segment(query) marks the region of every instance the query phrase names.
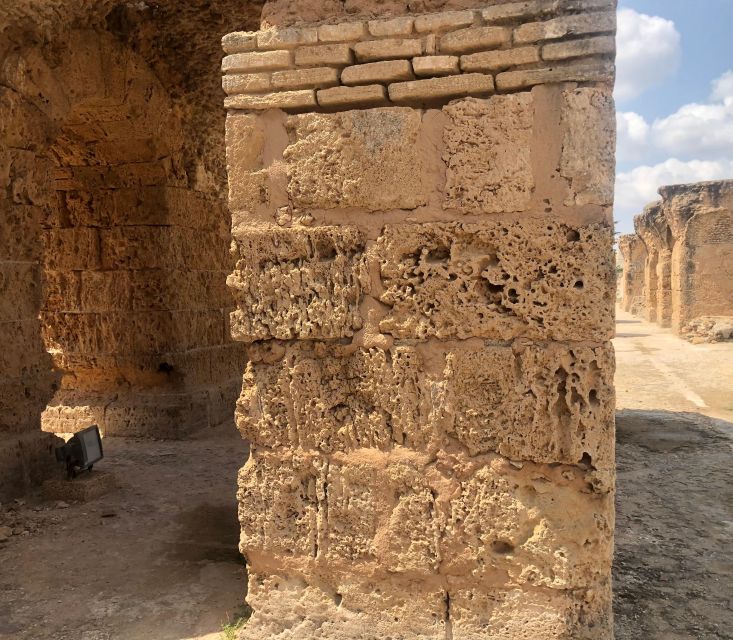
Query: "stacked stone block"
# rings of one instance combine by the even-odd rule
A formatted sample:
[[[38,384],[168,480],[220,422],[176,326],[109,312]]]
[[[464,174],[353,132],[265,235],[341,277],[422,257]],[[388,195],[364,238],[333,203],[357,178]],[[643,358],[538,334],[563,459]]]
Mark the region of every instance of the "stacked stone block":
[[[63,33],[64,48],[28,43],[3,56],[0,72],[0,326],[3,339],[0,409],[0,499],[16,494],[45,473],[47,461],[55,465],[50,445],[57,440],[40,432],[68,433],[98,423],[106,435],[176,436],[231,418],[241,383],[243,347],[230,341],[229,317],[233,301],[224,283],[230,269],[228,212],[222,200],[196,181],[195,159],[185,153],[186,135],[168,94],[145,63],[116,39],[88,30]]]
[[[732,238],[733,184],[730,180],[697,184],[668,186],[660,188],[661,201],[646,206],[644,213],[635,219],[636,235],[620,244],[625,260],[624,278],[630,290],[643,289],[645,318],[685,334],[689,327],[702,319],[715,318],[721,321],[733,317],[733,261],[731,257]],[[638,255],[646,255],[643,273],[638,270]]]
[[[614,167],[613,59],[609,49],[584,42],[587,34],[613,35],[612,1],[500,4],[484,9],[226,35],[223,83],[230,88],[226,129],[235,268],[228,281],[238,305],[231,319],[232,335],[249,347],[236,423],[252,450],[239,478],[241,543],[250,574],[248,600],[255,610],[242,638],[611,638],[610,578],[613,532],[614,448],[613,336],[614,272],[611,219]],[[513,61],[476,75],[460,72],[467,56],[510,55],[518,46],[535,48],[537,60],[512,71]],[[273,83],[301,70],[324,68],[321,82],[333,82],[335,68],[341,84],[272,90]],[[541,62],[542,50],[550,44],[578,55],[569,65]]]
[[[514,3],[478,9],[297,28],[275,28],[258,32],[237,32],[224,36],[223,87],[228,95],[224,105],[232,109],[343,110],[349,108],[438,102],[470,95],[481,96],[524,89],[549,82],[608,82],[614,71],[607,58],[614,52],[615,15],[606,0],[563,0],[559,2]]]
[[[637,315],[643,314],[645,301],[644,294],[644,271],[646,266],[647,252],[645,245],[639,236],[635,234],[627,234],[619,238],[618,247],[623,259],[623,273],[620,285],[622,290],[622,300],[621,305],[624,311]]]

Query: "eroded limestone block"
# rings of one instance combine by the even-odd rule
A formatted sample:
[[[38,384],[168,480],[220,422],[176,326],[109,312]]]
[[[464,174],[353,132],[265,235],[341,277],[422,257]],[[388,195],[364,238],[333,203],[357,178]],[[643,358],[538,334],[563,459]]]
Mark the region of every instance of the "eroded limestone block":
[[[288,191],[295,206],[324,208],[351,207],[363,207],[371,210],[412,209],[426,203],[429,185],[425,173],[425,154],[421,152],[420,132],[422,119],[420,112],[412,109],[394,107],[329,114],[307,114],[290,117],[288,127],[293,142],[285,151],[289,181]]]
[[[381,330],[398,338],[425,339],[430,337],[463,339],[473,337],[507,340],[522,336],[538,339],[607,341],[613,335],[614,269],[611,258],[612,231],[601,224],[575,228],[552,221],[528,221],[519,223],[387,225],[377,243],[375,254],[379,261],[383,291],[379,300],[391,308],[380,324]]]
[[[447,166],[444,207],[470,213],[486,213],[524,211],[529,204],[534,186],[531,163],[531,144],[534,103],[532,93],[522,93],[517,95],[497,96],[485,100],[469,98],[457,101],[444,108],[450,120],[444,131],[445,150],[443,158]]]
[[[241,549],[247,554],[253,576],[269,573],[268,603],[257,595],[265,577],[255,587],[255,612],[276,625],[268,613],[277,609],[270,600],[283,585],[294,618],[280,621],[283,638],[325,615],[336,625],[355,617],[384,624],[395,619],[384,612],[405,611],[405,598],[418,599],[436,627],[425,627],[426,616],[418,615],[415,620],[401,619],[399,638],[425,633],[430,638],[450,620],[452,593],[467,604],[470,592],[487,594],[487,601],[462,614],[467,633],[478,617],[493,618],[490,593],[493,587],[496,607],[517,588],[553,603],[556,593],[564,603],[560,610],[589,609],[598,617],[606,615],[610,601],[608,591],[587,597],[605,583],[611,560],[613,531],[612,494],[595,492],[588,484],[587,471],[577,467],[512,463],[496,455],[467,460],[453,453],[440,454],[434,461],[424,455],[398,451],[387,454],[363,448],[347,455],[323,456],[303,451],[254,452],[240,474]],[[506,607],[494,622],[498,632],[504,624],[516,630],[526,618],[525,609]],[[319,594],[327,610],[301,611],[297,602]],[[347,605],[335,616],[328,601]],[[581,621],[565,620],[572,627]],[[366,589],[370,582],[378,589]]]
[[[569,182],[570,195],[566,203],[579,205],[592,204],[608,206],[613,203],[615,167],[615,135],[614,116],[615,110],[612,94],[609,89],[580,88],[563,92],[563,123],[565,131],[560,171],[563,177]]]
[[[398,347],[388,352],[377,348],[365,349],[322,344],[289,346],[263,360],[251,353],[237,409],[237,424],[244,437],[255,445],[301,447],[326,453],[355,451],[364,448],[388,451],[400,446],[429,453],[454,440],[472,455],[498,453],[511,459],[550,463],[580,464],[595,472],[593,484],[607,489],[613,481],[614,395],[612,386],[613,354],[609,346],[597,347],[546,345],[516,342],[513,346],[486,345],[477,341],[440,348]]]
[[[363,292],[369,285],[362,259],[364,241],[359,231],[352,227],[323,227],[310,230],[276,230],[265,232],[236,232],[233,247],[238,264],[226,282],[232,290],[237,307],[230,318],[233,339],[248,342],[271,338],[285,339],[298,338],[340,338],[350,336],[361,327],[361,317],[358,308]]]

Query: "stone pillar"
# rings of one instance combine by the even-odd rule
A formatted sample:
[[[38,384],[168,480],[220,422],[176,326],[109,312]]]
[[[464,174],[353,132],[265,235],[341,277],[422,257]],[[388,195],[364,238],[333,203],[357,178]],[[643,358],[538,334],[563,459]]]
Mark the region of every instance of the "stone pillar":
[[[668,186],[660,189],[665,215],[675,239],[671,263],[672,310],[671,319],[673,328],[679,332],[690,322],[700,317],[733,317],[733,180],[685,185]]]
[[[614,468],[613,314],[615,281],[611,216],[614,169],[613,49],[614,1],[518,3],[476,9],[230,34],[223,39],[233,249],[238,264],[228,280],[238,305],[231,322],[232,336],[250,346],[236,422],[252,451],[239,476],[241,543],[250,574],[248,600],[255,611],[241,637],[249,639],[437,638],[612,638],[610,571],[612,557]]]
[[[644,273],[647,255],[645,245],[637,234],[629,234],[619,237],[618,246],[623,258],[622,294],[623,292],[622,305],[623,310],[636,315],[644,314]]]

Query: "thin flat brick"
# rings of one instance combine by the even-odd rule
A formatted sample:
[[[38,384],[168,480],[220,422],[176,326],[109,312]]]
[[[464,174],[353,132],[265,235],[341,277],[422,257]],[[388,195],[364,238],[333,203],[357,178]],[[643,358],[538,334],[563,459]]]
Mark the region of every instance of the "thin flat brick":
[[[527,0],[520,2],[513,2],[485,8],[481,10],[482,19],[486,22],[493,23],[501,23],[507,21],[515,21],[521,18],[527,19],[547,15],[556,14],[561,11],[586,11],[590,9],[606,9],[610,10],[614,8],[614,0]]]
[[[299,91],[287,91],[276,93],[245,95],[237,95],[229,97],[225,99],[225,108],[230,109],[251,109],[255,110],[276,109],[293,109],[312,108],[317,106],[316,96],[314,90],[301,90]]]
[[[292,56],[290,51],[272,51],[270,52],[261,52],[239,53],[226,56],[223,60],[221,69],[225,72],[250,72],[267,71],[287,69],[292,66]]]
[[[296,66],[344,66],[353,63],[353,56],[350,45],[346,44],[329,44],[327,45],[309,46],[301,47],[295,51],[295,62]]]
[[[437,32],[449,29],[455,29],[470,26],[474,24],[475,15],[473,11],[448,11],[445,12],[420,16],[415,19],[415,28],[418,33],[422,33]]]
[[[361,42],[354,45],[354,51],[359,62],[370,62],[374,61],[405,58],[403,59],[411,58],[422,55],[423,51],[423,42],[419,39],[388,39],[384,40]]]
[[[269,73],[258,73],[256,74],[244,74],[224,75],[222,78],[222,89],[228,94],[254,93],[270,91],[272,87],[271,76]]]
[[[411,35],[413,28],[413,18],[409,17],[401,17],[397,18],[380,20],[373,20],[368,22],[368,30],[371,35],[377,37],[393,37]]]
[[[361,22],[354,22],[352,23],[345,23],[334,25],[323,25],[318,28],[318,36],[320,41],[326,43],[335,43],[357,41],[361,39],[365,36],[366,32],[365,24]]]
[[[540,61],[540,52],[539,47],[533,46],[514,49],[499,50],[465,55],[461,57],[461,69],[465,72],[486,72],[507,69],[516,66],[538,62]]]
[[[329,67],[323,67],[319,68],[314,68],[291,70],[276,72],[272,74],[272,86],[278,89],[289,89],[322,88],[331,87],[339,84],[339,73],[337,69]]]
[[[316,44],[318,41],[318,32],[316,28],[304,28],[302,29],[290,28],[284,29],[273,29],[257,32],[257,47],[261,50],[275,50],[293,48],[302,45]]]
[[[232,32],[222,37],[222,47],[225,53],[229,54],[246,52],[250,52],[256,50],[257,42],[257,36],[256,32]]]
[[[517,28],[514,33],[514,40],[516,44],[531,43],[562,38],[572,35],[582,35],[614,31],[616,27],[616,15],[612,12],[601,12],[599,13],[589,13],[558,18],[542,22],[528,23]]]
[[[380,85],[366,85],[368,86],[348,87],[335,87],[318,91],[318,103],[323,107],[331,107],[335,108],[346,107],[353,107],[378,106],[388,103],[386,87]]]
[[[379,83],[388,83],[413,79],[412,67],[409,61],[403,60],[393,60],[391,61],[383,61],[352,66],[344,69],[341,75],[341,82],[345,85],[363,85]]]
[[[389,95],[391,100],[396,103],[410,103],[453,98],[467,96],[488,95],[494,92],[494,84],[492,76],[480,74],[465,74],[461,75],[417,80],[389,85]]]
[[[460,74],[459,59],[457,56],[427,56],[425,57],[418,57],[413,59],[412,63],[414,74],[421,77],[440,76]]]
[[[440,41],[440,52],[444,54],[469,53],[498,47],[508,43],[511,37],[511,30],[503,27],[475,27],[451,32],[443,36]]]
[[[615,52],[615,38],[612,36],[600,36],[586,39],[547,44],[542,49],[542,56],[544,60],[561,60],[578,57],[584,57],[594,55],[611,54]]]
[[[580,64],[541,69],[507,72],[497,75],[496,80],[497,89],[503,91],[512,91],[526,88],[541,84],[564,82],[573,82],[611,81],[614,73],[614,65],[609,63],[601,63],[599,64]]]

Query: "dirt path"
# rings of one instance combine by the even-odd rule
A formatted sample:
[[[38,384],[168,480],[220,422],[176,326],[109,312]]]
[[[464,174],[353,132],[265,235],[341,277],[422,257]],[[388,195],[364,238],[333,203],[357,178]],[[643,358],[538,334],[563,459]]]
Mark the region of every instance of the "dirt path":
[[[149,442],[107,439],[104,467],[114,472],[122,486],[104,498],[62,508],[35,495],[24,503],[0,506],[0,526],[9,525],[19,533],[0,545],[0,640],[219,640],[223,622],[241,612],[246,573],[237,549],[235,477],[247,451],[233,427],[189,442]],[[618,506],[615,578],[616,640],[733,640],[733,345],[689,345],[657,327],[621,314],[616,342],[618,365]]]
[[[85,504],[74,504],[62,509],[36,495],[0,518],[10,516],[30,533],[14,537],[0,549],[0,640],[218,640],[223,623],[240,609],[246,588],[244,564],[237,550],[239,531],[236,513],[236,472],[246,458],[246,447],[232,426],[226,433],[208,433],[205,440],[182,442],[145,442],[121,439],[105,439],[105,460],[99,466],[114,472],[122,487],[107,496]]]
[[[733,638],[733,438],[733,344],[690,345],[665,330],[620,313],[616,344],[618,369],[616,378],[618,398],[617,437],[618,478],[615,577],[616,640],[705,640]]]

